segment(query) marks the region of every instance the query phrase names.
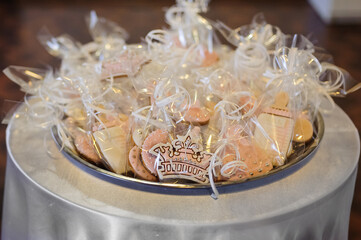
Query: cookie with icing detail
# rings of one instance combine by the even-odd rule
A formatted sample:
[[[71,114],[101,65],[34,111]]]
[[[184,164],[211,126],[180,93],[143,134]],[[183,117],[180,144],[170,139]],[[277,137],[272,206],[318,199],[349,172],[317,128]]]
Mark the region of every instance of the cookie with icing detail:
[[[141,151],[139,147],[135,146],[130,150],[129,155],[129,162],[132,169],[135,175],[140,178],[144,180],[151,181],[157,181],[157,178],[148,171],[144,166],[141,160]]]
[[[148,136],[143,142],[141,155],[145,166],[149,171],[151,173],[157,176],[156,163],[157,156],[154,155],[150,153],[149,152],[150,149],[157,144],[162,143],[167,143],[169,140],[168,133],[166,130],[158,129],[148,135]]]

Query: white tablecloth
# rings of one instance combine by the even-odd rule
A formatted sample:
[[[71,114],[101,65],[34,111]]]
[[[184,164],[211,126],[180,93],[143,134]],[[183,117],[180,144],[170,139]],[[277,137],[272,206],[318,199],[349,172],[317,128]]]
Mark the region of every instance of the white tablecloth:
[[[358,134],[353,124],[341,109],[337,108],[332,114],[324,115],[326,129],[324,137],[317,152],[307,164],[291,175],[269,184],[233,193],[222,194],[217,201],[207,195],[191,196],[167,195],[140,191],[119,186],[94,177],[75,166],[59,152],[48,130],[37,128],[22,114],[21,109],[14,116],[7,130],[8,157],[6,173],[5,195],[3,208],[2,239],[150,239],[267,239],[347,239],[349,217],[354,188],[360,145]]]

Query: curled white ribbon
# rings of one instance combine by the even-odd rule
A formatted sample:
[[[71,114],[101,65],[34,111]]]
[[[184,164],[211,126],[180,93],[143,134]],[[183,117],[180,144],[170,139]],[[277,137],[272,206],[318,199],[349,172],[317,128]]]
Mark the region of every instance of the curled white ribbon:
[[[242,105],[238,105],[240,104],[233,102],[235,101],[230,101],[226,99],[222,100],[215,105],[215,110],[219,113],[220,117],[221,125],[222,126],[219,135],[222,136],[226,133],[226,131],[229,121],[240,122],[244,119],[250,117],[255,113],[257,105],[257,102],[252,102],[252,98],[250,97],[254,96],[249,92],[244,91],[242,92],[237,92],[233,94],[232,94],[230,98],[234,98],[239,101],[241,97],[248,97],[248,100]],[[244,108],[248,106],[252,106],[249,110]],[[243,112],[242,110],[247,110]]]
[[[270,60],[269,55],[266,48],[262,44],[250,42],[244,44],[240,44],[235,52],[234,59],[234,71],[237,77],[246,81],[249,82],[253,80],[257,80],[264,72],[269,64]]]
[[[144,121],[146,125],[150,124],[158,128],[164,129],[168,129],[169,127],[174,126],[173,120],[176,114],[182,114],[179,119],[175,122],[176,124],[184,120],[182,113],[189,109],[191,101],[190,95],[187,90],[183,87],[169,80],[167,80],[157,84],[153,94],[154,98],[154,102],[151,106],[147,106],[134,111],[133,111],[132,115],[137,119]],[[163,121],[159,121],[160,118]],[[143,113],[146,112],[146,115]]]
[[[308,104],[312,104],[317,108],[321,101],[317,99],[321,97],[326,98],[331,107],[330,111],[334,108],[335,104],[331,96],[333,93],[338,92],[345,85],[345,79],[341,70],[336,66],[332,64],[324,62],[320,63],[316,57],[312,54],[310,50],[301,50],[295,47],[280,47],[275,53],[273,64],[274,70],[266,72],[264,75],[270,77],[270,79],[266,85],[266,89],[272,86],[279,86],[283,85],[284,88],[302,97],[303,107],[304,107]]]
[[[153,49],[157,49],[162,46],[167,45],[166,34],[167,36],[168,32],[164,30],[157,29],[149,32],[146,36],[145,40],[147,44],[148,48],[148,50]]]
[[[270,54],[273,53],[275,46],[283,39],[284,35],[278,27],[267,24],[264,20],[260,23],[256,21],[258,17],[264,18],[260,15],[256,15],[253,20],[252,24],[239,27],[235,29],[230,28],[222,22],[218,21],[213,24],[216,29],[225,37],[227,41],[237,47],[242,44],[246,44],[251,42],[260,44],[264,46]]]
[[[209,51],[213,51],[213,33],[211,24],[204,18],[199,15],[200,12],[204,12],[207,10],[208,0],[198,0],[194,1],[178,0],[176,6],[172,6],[167,10],[165,15],[166,21],[171,27],[171,29],[177,31],[179,41],[182,46],[185,47],[192,44],[198,44],[207,43]]]

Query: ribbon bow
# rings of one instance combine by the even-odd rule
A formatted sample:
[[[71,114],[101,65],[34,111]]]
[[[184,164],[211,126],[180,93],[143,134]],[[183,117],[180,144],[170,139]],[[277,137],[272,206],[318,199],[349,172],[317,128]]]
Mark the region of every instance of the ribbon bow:
[[[345,79],[343,73],[337,66],[327,62],[321,62],[313,55],[314,48],[311,42],[302,36],[295,35],[292,40],[290,46],[282,46],[275,51],[273,61],[273,70],[268,69],[263,75],[271,79],[266,83],[266,88],[273,86],[281,87],[285,90],[291,93],[292,101],[297,110],[302,110],[308,105],[312,105],[317,109],[322,97],[325,97],[331,105],[332,110],[335,104],[331,96],[332,95],[340,93],[340,89],[345,85]]]

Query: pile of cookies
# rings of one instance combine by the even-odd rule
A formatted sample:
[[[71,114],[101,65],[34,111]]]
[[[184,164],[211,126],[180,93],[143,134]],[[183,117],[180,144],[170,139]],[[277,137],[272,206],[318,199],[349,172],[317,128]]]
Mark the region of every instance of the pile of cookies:
[[[88,20],[94,41],[86,44],[81,44],[64,35],[57,37],[46,35],[39,38],[50,53],[63,59],[59,71],[33,74],[26,77],[32,82],[24,90],[53,112],[47,116],[49,125],[56,125],[65,146],[69,148],[91,163],[113,172],[145,180],[177,183],[182,182],[192,182],[207,184],[222,181],[242,181],[267,174],[273,169],[286,164],[290,155],[300,153],[317,134],[314,122],[322,99],[326,98],[330,104],[334,104],[330,96],[344,92],[345,80],[342,70],[331,64],[319,61],[315,56],[315,48],[308,39],[300,35],[290,36],[282,33],[280,29],[265,22],[259,14],[250,25],[232,29],[220,22],[211,21],[200,15],[207,11],[207,1],[195,1],[179,0],[176,5],[169,8],[165,16],[170,28],[149,31],[142,44],[126,44],[126,31],[114,23],[91,13]],[[12,71],[24,71],[20,68],[10,67],[4,71],[13,81],[20,82]],[[219,36],[230,42],[226,45],[220,44]]]

